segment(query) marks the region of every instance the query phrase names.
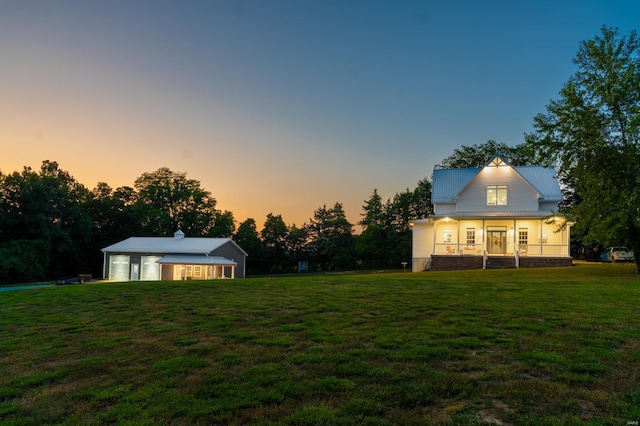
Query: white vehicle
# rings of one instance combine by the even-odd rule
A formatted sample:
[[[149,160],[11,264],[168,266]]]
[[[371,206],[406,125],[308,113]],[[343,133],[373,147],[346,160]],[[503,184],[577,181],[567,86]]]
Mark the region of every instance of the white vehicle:
[[[633,251],[629,251],[628,247],[609,247],[601,254],[600,259],[602,261],[609,262],[630,261],[634,261],[634,255]]]

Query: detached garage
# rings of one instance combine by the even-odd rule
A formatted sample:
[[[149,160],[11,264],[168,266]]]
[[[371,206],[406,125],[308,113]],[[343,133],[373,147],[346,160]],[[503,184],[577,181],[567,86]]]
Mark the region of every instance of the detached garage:
[[[179,230],[171,237],[132,237],[102,249],[104,258],[103,271],[103,278],[113,281],[193,280],[245,278],[245,262],[247,254],[234,242],[229,238],[188,238]]]

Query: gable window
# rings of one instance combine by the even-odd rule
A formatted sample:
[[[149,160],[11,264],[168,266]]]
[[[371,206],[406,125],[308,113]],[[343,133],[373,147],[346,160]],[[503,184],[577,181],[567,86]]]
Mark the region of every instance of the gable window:
[[[487,188],[487,206],[502,206],[507,205],[507,185],[488,185]]]
[[[475,228],[473,227],[467,227],[466,230],[466,244],[469,245],[475,245]]]

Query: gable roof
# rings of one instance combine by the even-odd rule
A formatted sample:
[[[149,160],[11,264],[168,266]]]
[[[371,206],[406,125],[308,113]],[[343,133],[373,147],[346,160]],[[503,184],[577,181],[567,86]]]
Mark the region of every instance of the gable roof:
[[[135,253],[139,252],[163,254],[179,254],[206,255],[229,243],[233,245],[246,255],[248,254],[229,238],[186,238],[164,237],[131,237],[102,249],[103,252]]]
[[[452,202],[454,199],[482,169],[480,168],[467,168],[463,169],[437,169],[433,171],[432,194],[432,203],[443,203]]]
[[[433,174],[432,191],[432,203],[449,203],[454,202],[456,198],[460,193],[480,172],[483,168],[467,168],[463,169],[436,169]],[[562,194],[554,167],[534,166],[509,166],[533,188],[536,190],[545,201],[562,201]]]

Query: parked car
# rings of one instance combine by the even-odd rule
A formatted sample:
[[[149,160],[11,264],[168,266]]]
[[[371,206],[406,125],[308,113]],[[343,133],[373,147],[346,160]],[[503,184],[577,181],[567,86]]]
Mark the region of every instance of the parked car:
[[[92,276],[91,274],[80,274],[77,276],[66,278],[61,279],[57,281],[57,285],[72,284],[84,284],[84,283],[93,281]]]
[[[634,261],[634,253],[626,247],[607,247],[600,257],[601,261],[609,262],[628,261]]]

